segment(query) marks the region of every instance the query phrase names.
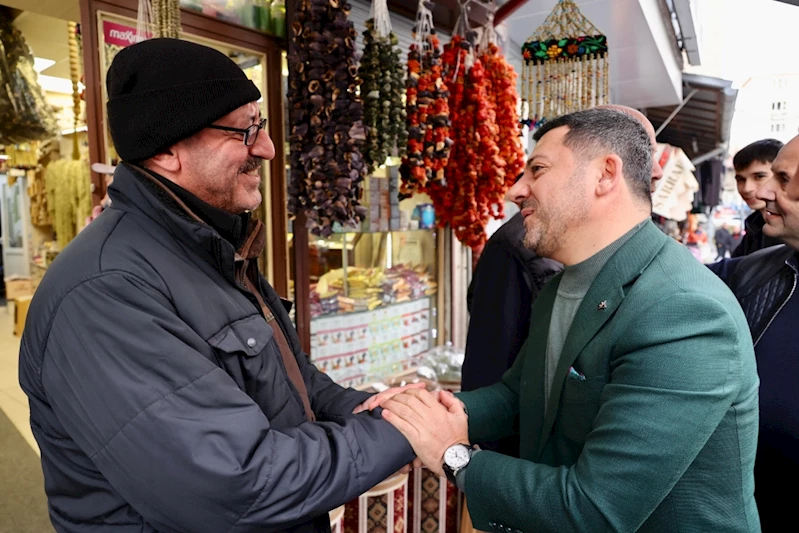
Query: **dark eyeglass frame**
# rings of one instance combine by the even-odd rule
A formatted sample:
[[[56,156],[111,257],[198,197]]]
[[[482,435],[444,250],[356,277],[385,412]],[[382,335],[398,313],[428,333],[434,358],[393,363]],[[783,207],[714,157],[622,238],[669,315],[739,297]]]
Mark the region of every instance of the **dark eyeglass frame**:
[[[253,124],[246,129],[239,128],[216,125],[210,125],[208,128],[231,132],[242,134],[245,146],[251,147],[256,141],[260,130],[264,129],[267,122],[267,118],[261,118],[257,124]]]

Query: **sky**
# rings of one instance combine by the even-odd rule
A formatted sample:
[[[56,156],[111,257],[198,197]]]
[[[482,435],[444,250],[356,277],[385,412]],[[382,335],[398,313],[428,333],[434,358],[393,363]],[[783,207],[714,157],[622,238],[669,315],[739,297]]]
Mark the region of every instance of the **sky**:
[[[799,72],[798,46],[795,35],[799,30],[799,7],[772,0],[692,0],[698,3],[698,15],[701,31],[700,55],[703,64],[699,67],[685,67],[686,71],[732,80],[734,87],[739,88],[749,77],[794,73]]]

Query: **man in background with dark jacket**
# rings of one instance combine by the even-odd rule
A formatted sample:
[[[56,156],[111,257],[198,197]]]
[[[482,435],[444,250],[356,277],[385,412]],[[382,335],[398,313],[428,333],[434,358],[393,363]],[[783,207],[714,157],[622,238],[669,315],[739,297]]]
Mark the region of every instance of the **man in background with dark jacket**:
[[[109,191],[112,205],[76,237],[50,267],[32,302],[20,348],[20,383],[29,398],[32,429],[40,448],[51,519],[57,532],[202,532],[329,531],[328,511],[360,495],[414,458],[409,444],[391,425],[369,412],[354,414],[371,395],[338,386],[306,359],[283,302],[259,272],[256,262],[266,241],[263,224],[248,215],[261,204],[260,167],[276,153],[257,105],[261,93],[232,60],[211,48],[175,39],[152,39],[124,48],[114,59],[107,76],[109,127],[121,161]]]
[[[724,260],[708,266],[726,282],[738,299],[745,313],[752,334],[760,379],[760,425],[755,470],[755,493],[763,532],[784,531],[785,518],[799,497],[799,436],[799,395],[796,391],[799,380],[799,338],[796,334],[796,326],[799,321],[799,298],[796,294],[799,244],[799,136],[783,147],[773,164],[773,177],[764,183],[756,193],[756,199],[762,203],[765,223],[761,231],[769,238],[781,240],[784,244],[757,251],[745,257]]]
[[[764,139],[750,144],[737,152],[733,159],[733,164],[738,192],[747,204],[754,212],[746,218],[744,226],[745,233],[737,247],[732,252],[731,257],[739,257],[747,255],[763,248],[780,244],[779,240],[769,236],[763,231],[765,222],[762,211],[766,204],[756,197],[756,193],[761,186],[772,177],[772,164],[784,143],[774,139]]]
[[[550,259],[538,257],[534,252],[524,247],[523,240],[525,232],[524,219],[519,212],[499,228],[488,241],[478,261],[467,295],[467,305],[471,316],[468,330],[465,357],[462,372],[462,390],[471,391],[497,383],[514,362],[526,339],[530,324],[532,304],[541,288],[553,276],[562,270],[562,265]],[[518,456],[518,437],[513,437],[497,442],[481,443],[482,447],[513,456]]]

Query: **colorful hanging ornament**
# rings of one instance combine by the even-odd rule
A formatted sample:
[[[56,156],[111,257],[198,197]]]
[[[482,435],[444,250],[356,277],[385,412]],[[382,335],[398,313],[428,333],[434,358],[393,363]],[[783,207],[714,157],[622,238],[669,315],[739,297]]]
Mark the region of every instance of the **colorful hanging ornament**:
[[[522,46],[524,62],[522,77],[522,122],[534,130],[544,122],[561,115],[609,103],[609,70],[607,38],[581,13],[574,0],[560,0],[544,22]]]

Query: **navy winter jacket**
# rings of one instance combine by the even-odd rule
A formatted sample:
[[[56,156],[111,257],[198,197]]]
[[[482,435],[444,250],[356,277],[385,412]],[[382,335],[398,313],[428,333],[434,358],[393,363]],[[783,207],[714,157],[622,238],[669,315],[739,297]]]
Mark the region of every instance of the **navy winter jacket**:
[[[299,365],[317,421],[308,423],[299,394],[289,379],[272,332],[254,298],[234,277],[235,249],[212,228],[189,217],[169,195],[135,169],[124,164],[117,169],[110,193],[113,204],[66,248],[49,269],[32,302],[21,344],[20,382],[30,401],[32,429],[40,448],[51,519],[58,532],[136,532],[237,533],[271,531],[328,531],[328,512],[374,486],[414,458],[406,439],[376,413],[350,414],[369,394],[340,387],[309,363],[277,294],[261,276],[259,292],[276,316]]]

